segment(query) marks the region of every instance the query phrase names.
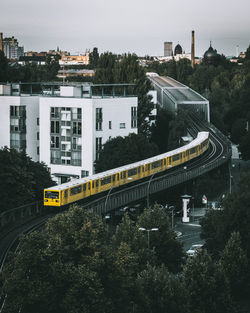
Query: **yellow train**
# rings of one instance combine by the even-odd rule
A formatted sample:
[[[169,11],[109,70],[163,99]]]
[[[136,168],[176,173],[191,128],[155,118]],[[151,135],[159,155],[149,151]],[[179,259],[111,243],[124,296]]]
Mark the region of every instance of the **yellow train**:
[[[193,141],[186,145],[163,154],[117,168],[83,178],[75,180],[59,185],[48,188],[44,190],[44,205],[47,206],[61,207],[108,190],[111,188],[118,187],[132,182],[138,180],[149,177],[154,174],[182,164],[201,155],[208,149],[209,143],[209,132],[199,132],[197,137]]]

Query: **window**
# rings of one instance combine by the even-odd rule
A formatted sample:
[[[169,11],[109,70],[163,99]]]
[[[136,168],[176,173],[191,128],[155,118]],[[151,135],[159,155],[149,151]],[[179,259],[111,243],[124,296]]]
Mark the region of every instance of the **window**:
[[[39,140],[39,132],[37,132],[37,140]]]
[[[107,176],[109,177],[104,177],[106,178],[101,179],[101,185],[103,185],[111,183],[111,176]]]
[[[57,136],[51,136],[51,148],[59,148],[59,137]]]
[[[102,149],[102,137],[97,137],[96,140],[96,159],[99,159],[99,156]]]
[[[137,168],[132,169],[128,170],[128,177],[133,176],[137,174]]]
[[[39,118],[37,118],[37,126],[39,126]]]
[[[81,172],[81,176],[82,178],[85,177],[89,176],[89,171],[83,170]]]
[[[37,155],[39,155],[39,145],[37,148]]]
[[[152,169],[156,168],[161,166],[161,161],[156,161],[152,163]]]
[[[59,134],[59,121],[51,121],[51,133],[54,133]]]
[[[59,108],[57,107],[51,107],[51,118],[59,118]]]
[[[131,128],[136,128],[137,126],[137,107],[131,107]]]
[[[126,128],[126,124],[124,123],[120,123],[120,129],[125,129]]]
[[[190,149],[190,154],[194,154],[196,150],[195,151],[195,147],[194,147]]]
[[[102,130],[102,125],[103,119],[102,108],[96,108],[96,130],[98,131]]]
[[[82,185],[81,185],[71,188],[70,193],[72,195],[74,195],[82,192]]]
[[[109,129],[112,129],[112,121],[109,121]]]
[[[176,161],[180,159],[180,155],[178,154],[177,154],[173,156],[173,161]]]
[[[81,129],[82,123],[80,122],[73,122],[73,134],[80,135],[82,134],[82,130]]]
[[[53,191],[45,191],[45,198],[54,199],[59,199],[59,192]]]

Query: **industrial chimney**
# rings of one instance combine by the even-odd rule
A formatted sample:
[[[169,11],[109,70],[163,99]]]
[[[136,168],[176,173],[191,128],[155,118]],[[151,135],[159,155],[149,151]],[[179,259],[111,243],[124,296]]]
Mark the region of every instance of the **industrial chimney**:
[[[192,36],[191,51],[191,64],[192,68],[194,68],[195,60],[195,54],[194,39],[194,31],[192,31]]]
[[[3,51],[3,34],[1,31],[0,36],[0,51]]]

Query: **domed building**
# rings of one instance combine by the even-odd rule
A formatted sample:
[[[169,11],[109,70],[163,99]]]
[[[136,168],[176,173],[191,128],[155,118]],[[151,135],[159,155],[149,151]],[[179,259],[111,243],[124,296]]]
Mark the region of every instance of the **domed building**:
[[[204,54],[204,60],[208,63],[213,63],[213,60],[218,56],[217,51],[217,50],[212,47],[211,43],[210,41],[210,46],[206,52]]]
[[[174,56],[179,55],[177,54],[182,54],[183,52],[182,48],[179,43],[178,43],[175,48],[174,51]]]

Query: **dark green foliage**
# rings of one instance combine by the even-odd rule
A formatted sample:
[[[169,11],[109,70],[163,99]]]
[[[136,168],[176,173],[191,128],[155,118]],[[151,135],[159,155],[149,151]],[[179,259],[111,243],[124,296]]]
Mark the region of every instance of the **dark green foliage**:
[[[145,136],[141,134],[131,134],[125,138],[121,137],[117,137],[112,139],[105,143],[102,151],[101,151],[99,159],[96,162],[95,168],[97,172],[101,172],[110,169],[118,167],[123,165],[128,164],[151,157],[158,154],[158,150],[155,144],[149,142]]]
[[[194,310],[190,312],[205,313],[211,313],[209,312],[218,313],[230,313],[234,312],[232,302],[228,285],[227,280],[220,266],[215,262],[214,262],[206,251],[207,250],[202,250],[194,257],[189,259],[184,269],[184,279],[186,288],[189,290],[189,294],[190,306]]]
[[[3,148],[5,149],[0,150],[0,173],[1,207],[1,211],[20,206],[25,204],[42,198],[44,188],[53,185],[51,178],[46,166],[42,163],[34,162],[24,153],[20,153],[13,149]]]
[[[54,56],[48,55],[46,61],[46,65],[27,64],[23,66],[17,64],[13,66],[8,65],[8,60],[4,57],[2,52],[0,50],[0,82],[36,82],[53,81],[57,79],[56,76],[60,68],[59,61],[60,56]]]
[[[5,82],[7,79],[8,64],[8,60],[7,59],[4,55],[4,52],[2,51],[0,51],[0,82]]]
[[[95,49],[94,47],[92,53],[91,51],[89,58],[90,56],[90,61],[89,68],[95,69],[97,66],[99,58],[98,48],[95,47]]]
[[[151,308],[155,306],[163,310],[165,304],[169,304],[170,312],[176,312],[179,307],[185,313],[186,304],[178,301],[180,291],[185,293],[177,277],[171,275],[164,266],[157,268],[152,266],[157,257],[153,258],[154,251],[147,251],[147,240],[144,233],[138,230],[138,226],[129,220],[127,215],[114,235],[111,247],[107,229],[101,217],[76,205],[67,212],[59,214],[47,222],[45,229],[40,232],[35,232],[22,238],[20,244],[18,253],[11,260],[2,275],[2,292],[8,294],[5,307],[5,312],[18,312],[20,308],[24,312],[85,312],[89,313],[96,312],[116,313],[121,312],[142,312],[144,307],[143,296],[147,299],[146,307]],[[167,242],[169,236],[174,237],[170,230],[166,232],[162,227],[159,231]],[[150,291],[146,285],[152,282],[155,289]],[[152,298],[152,296],[159,293],[158,298]],[[166,213],[162,212],[162,217]]]
[[[158,231],[152,231],[150,234],[150,247],[154,248],[158,265],[163,264],[167,267],[170,272],[176,272],[180,271],[184,255],[183,256],[182,245],[176,241],[176,234],[171,227],[169,222],[169,218],[166,211],[158,205],[154,205],[152,208],[145,210],[138,220],[138,228],[142,227],[146,229],[158,228]],[[146,238],[146,231],[145,236]]]
[[[111,84],[130,83],[136,85],[130,90],[133,94],[138,96],[138,128],[140,132],[147,134],[148,128],[147,122],[145,120],[153,108],[153,104],[151,101],[151,97],[147,95],[147,94],[151,87],[150,83],[146,76],[144,69],[139,65],[137,56],[134,54],[130,54],[119,57],[108,52],[106,52],[100,56],[98,62],[94,79],[94,84]]]
[[[168,151],[168,147],[169,147],[168,143],[168,139],[170,130],[170,123],[172,119],[173,121],[173,116],[169,114],[166,110],[158,108],[157,112],[156,123],[151,128],[151,141],[157,144],[160,153],[163,153]]]
[[[146,269],[139,274],[136,280],[136,284],[137,298],[138,298],[135,312],[154,313],[166,313],[164,312],[173,313],[189,313],[189,302],[188,291],[180,279],[170,274],[167,269],[164,265],[157,267],[153,267],[148,265]]]

